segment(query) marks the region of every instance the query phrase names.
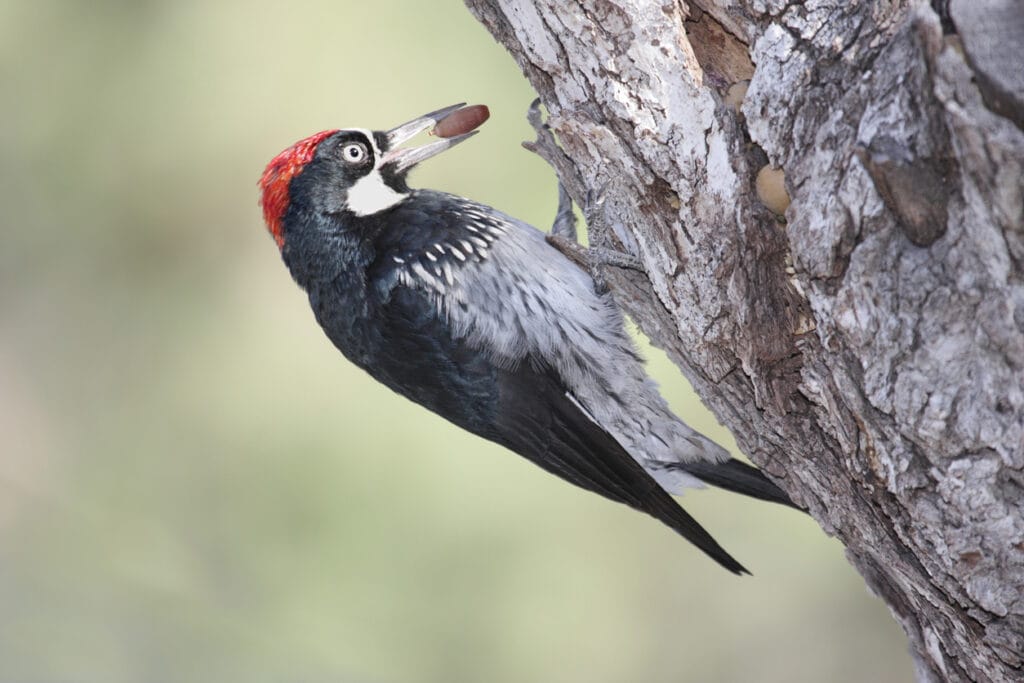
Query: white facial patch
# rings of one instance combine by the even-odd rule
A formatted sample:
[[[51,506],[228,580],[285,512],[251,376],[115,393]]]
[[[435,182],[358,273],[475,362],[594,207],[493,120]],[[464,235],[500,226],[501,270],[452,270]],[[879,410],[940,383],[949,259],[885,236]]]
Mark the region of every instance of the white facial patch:
[[[374,169],[351,186],[347,193],[347,208],[357,216],[368,216],[392,207],[407,198],[408,194],[397,192],[386,184],[378,170]]]
[[[396,191],[385,184],[376,166],[371,172],[357,181],[347,192],[347,207],[354,215],[362,217],[374,214],[391,207],[405,199],[408,195]],[[379,164],[383,155],[372,132],[368,129],[355,128],[345,130],[359,133],[372,145],[372,153],[375,164]]]

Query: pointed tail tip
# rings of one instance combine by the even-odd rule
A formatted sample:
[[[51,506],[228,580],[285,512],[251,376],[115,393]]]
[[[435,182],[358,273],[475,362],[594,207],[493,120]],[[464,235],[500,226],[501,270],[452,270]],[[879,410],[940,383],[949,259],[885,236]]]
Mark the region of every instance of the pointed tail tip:
[[[741,564],[729,555],[727,555],[723,558],[715,557],[717,562],[736,576],[753,576],[753,574]]]
[[[692,475],[709,485],[758,499],[783,505],[805,512],[803,508],[793,502],[785,492],[766,477],[760,469],[733,458],[719,463],[704,461],[699,461],[680,463],[674,466]]]
[[[662,516],[654,514],[677,533],[694,545],[708,557],[727,570],[739,576],[752,574],[727,551],[691,516],[681,507],[669,498],[671,505],[664,511],[668,514]]]

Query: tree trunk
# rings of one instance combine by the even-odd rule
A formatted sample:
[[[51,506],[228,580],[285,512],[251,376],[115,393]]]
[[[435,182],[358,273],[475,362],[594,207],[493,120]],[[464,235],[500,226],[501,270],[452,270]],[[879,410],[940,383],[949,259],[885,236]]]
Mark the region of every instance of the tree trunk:
[[[935,2],[845,2],[762,0],[704,0],[652,3],[641,0],[466,0],[472,12],[513,55],[540,94],[564,153],[553,160],[576,201],[604,194],[590,242],[639,256],[648,274],[607,267],[606,276],[618,301],[655,343],[664,348],[747,454],[846,546],[849,559],[906,629],[921,680],[1020,681],[1024,654],[1024,184],[1024,39],[1024,9],[1020,0]]]

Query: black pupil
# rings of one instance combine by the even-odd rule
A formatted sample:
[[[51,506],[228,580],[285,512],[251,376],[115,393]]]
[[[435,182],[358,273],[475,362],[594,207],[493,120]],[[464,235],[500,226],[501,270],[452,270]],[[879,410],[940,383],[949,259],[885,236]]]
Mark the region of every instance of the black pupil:
[[[348,153],[349,157],[353,159],[357,159],[361,157],[361,150],[359,146],[355,145],[348,146]]]

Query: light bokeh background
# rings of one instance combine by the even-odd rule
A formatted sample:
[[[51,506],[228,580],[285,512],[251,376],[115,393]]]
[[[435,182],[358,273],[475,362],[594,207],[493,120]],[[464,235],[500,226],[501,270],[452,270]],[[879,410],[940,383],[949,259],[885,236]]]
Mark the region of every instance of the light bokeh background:
[[[579,491],[390,393],[347,364],[322,335],[261,223],[255,183],[268,158],[298,138],[328,127],[386,127],[460,100],[490,104],[493,117],[473,141],[418,170],[413,181],[477,198],[545,227],[556,206],[553,173],[518,145],[531,134],[523,115],[533,93],[512,60],[458,2],[169,2],[9,0],[0,3],[0,68],[4,97],[0,135],[0,566],[0,681],[335,681],[404,683],[467,681],[902,681],[911,678],[903,635],[844,560],[841,547],[798,513],[713,492],[691,493],[688,508],[756,575],[734,578],[652,519]],[[669,363],[653,351],[651,369],[675,407],[695,426],[732,445]]]

